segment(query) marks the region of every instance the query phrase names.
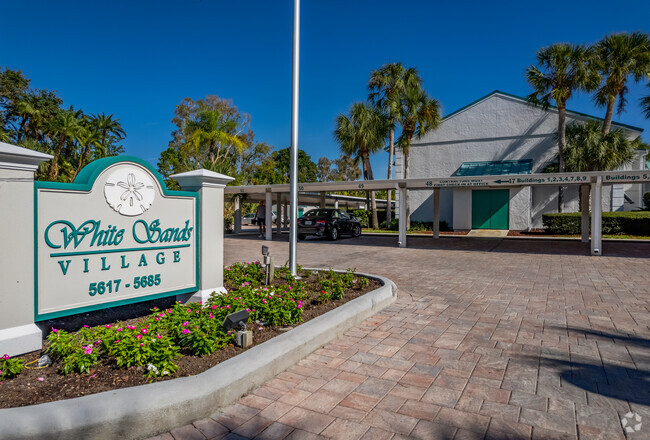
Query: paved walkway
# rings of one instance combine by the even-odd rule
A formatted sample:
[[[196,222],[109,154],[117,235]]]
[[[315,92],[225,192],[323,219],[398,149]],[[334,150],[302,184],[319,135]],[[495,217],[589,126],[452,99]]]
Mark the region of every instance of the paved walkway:
[[[604,257],[588,257],[587,245],[571,242],[490,239],[409,238],[409,249],[396,248],[394,237],[361,237],[357,239],[344,238],[335,243],[312,239],[298,243],[298,264],[307,267],[351,268],[388,277],[398,285],[398,300],[389,308],[348,331],[345,336],[330,343],[220,413],[156,437],[164,440],[215,439],[450,439],[626,439],[620,420],[630,410],[643,417],[640,431],[627,436],[631,439],[650,439],[650,243],[604,243]],[[243,238],[226,238],[225,263],[256,260],[265,241]],[[269,243],[277,264],[282,264],[289,258],[287,240]]]

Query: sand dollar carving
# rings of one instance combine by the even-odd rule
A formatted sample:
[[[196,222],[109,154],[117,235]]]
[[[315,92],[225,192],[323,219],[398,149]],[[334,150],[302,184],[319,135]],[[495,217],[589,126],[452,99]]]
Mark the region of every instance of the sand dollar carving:
[[[109,176],[104,187],[104,192],[107,203],[117,212],[126,216],[137,216],[147,211],[153,202],[155,197],[154,183],[149,174],[137,167],[133,166],[122,166],[113,171]]]

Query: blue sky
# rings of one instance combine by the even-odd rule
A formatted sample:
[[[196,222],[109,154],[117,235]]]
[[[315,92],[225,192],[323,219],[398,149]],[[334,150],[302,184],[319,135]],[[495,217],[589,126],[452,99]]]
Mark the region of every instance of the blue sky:
[[[151,1],[12,1],[2,1],[3,24],[0,30],[0,66],[22,70],[32,81],[32,87],[56,90],[67,104],[91,113],[104,112],[119,118],[128,135],[125,142],[126,152],[154,163],[169,142],[174,108],[185,96],[196,100],[212,93],[232,100],[240,110],[249,114],[256,139],[284,149],[290,143],[292,0],[221,1],[217,0]],[[524,79],[524,69],[533,62],[538,48],[557,42],[593,43],[608,33],[639,30],[650,33],[650,4],[646,1],[606,2],[602,1],[549,3],[510,1],[472,1],[458,2],[359,0],[301,0],[300,145],[316,162],[320,156],[338,157],[338,148],[332,137],[335,116],[346,111],[353,102],[366,100],[368,74],[383,64],[396,61],[418,68],[428,92],[441,102],[444,116],[496,89],[523,96],[531,92]],[[643,85],[631,85],[627,111],[614,119],[646,129],[644,140],[650,140],[650,122],[641,115],[637,100],[650,92]],[[604,115],[604,109],[596,108],[586,94],[569,101],[569,109],[599,116]],[[387,153],[372,157],[376,179],[386,176]]]

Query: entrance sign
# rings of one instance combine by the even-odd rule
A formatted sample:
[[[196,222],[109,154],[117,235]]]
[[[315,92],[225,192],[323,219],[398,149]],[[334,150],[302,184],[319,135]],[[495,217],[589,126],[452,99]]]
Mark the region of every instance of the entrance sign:
[[[197,192],[168,191],[159,174],[147,163],[134,157],[101,159],[93,162],[83,169],[73,184],[45,182],[35,182],[35,320],[41,320],[130,303],[197,291],[199,287],[198,257],[199,249],[199,201]]]

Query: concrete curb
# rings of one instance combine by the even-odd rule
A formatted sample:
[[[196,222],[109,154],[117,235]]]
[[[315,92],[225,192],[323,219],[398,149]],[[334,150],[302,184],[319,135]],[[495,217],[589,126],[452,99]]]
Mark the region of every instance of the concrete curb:
[[[362,274],[381,282],[383,286],[349,302],[284,334],[274,338],[195,376],[110,391],[72,399],[25,407],[0,409],[0,439],[14,440],[31,439],[106,439],[145,438],[190,423],[195,420],[208,417],[291,366],[328,342],[342,335],[346,330],[385,308],[395,301],[397,288],[391,280],[374,275]]]

